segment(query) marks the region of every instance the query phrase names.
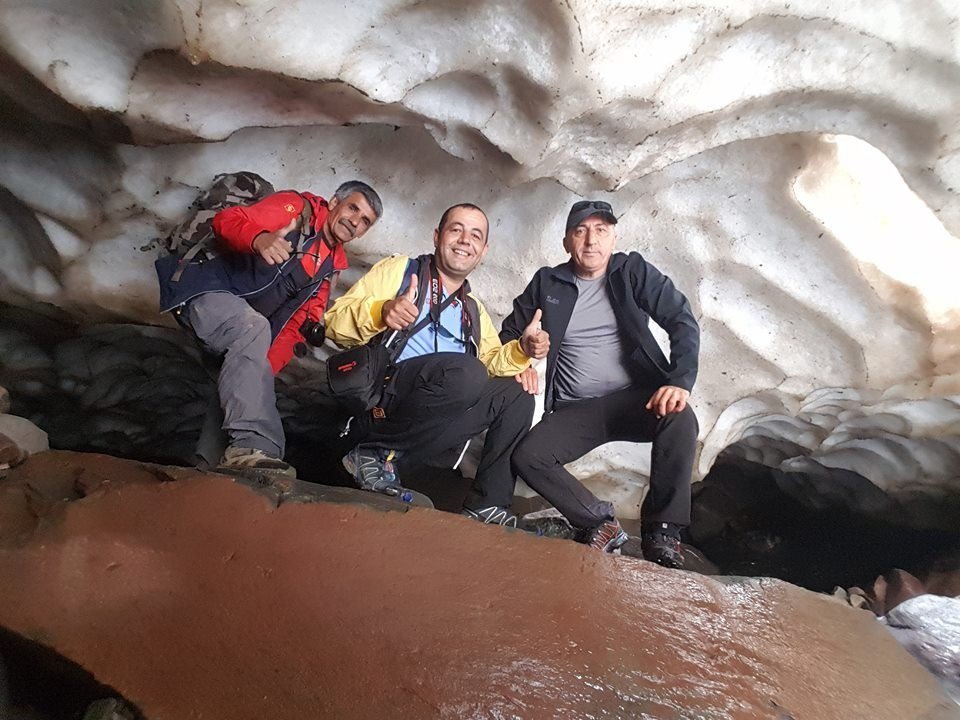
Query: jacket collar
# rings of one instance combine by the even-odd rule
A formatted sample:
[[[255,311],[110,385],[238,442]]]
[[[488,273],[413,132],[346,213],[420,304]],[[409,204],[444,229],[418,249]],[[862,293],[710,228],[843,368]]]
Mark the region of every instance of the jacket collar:
[[[346,269],[348,267],[349,263],[345,250],[342,244],[338,243],[333,249],[333,268],[338,271]],[[322,244],[326,247],[326,242]]]
[[[329,210],[327,201],[323,198],[308,192],[304,192],[300,195],[310,204],[312,212],[312,220],[313,230],[319,234],[320,230],[327,218]],[[347,269],[349,265],[348,259],[342,244],[337,243],[332,250],[333,258],[333,267],[336,271]],[[321,239],[320,244],[321,248],[325,248],[330,251],[329,246]]]

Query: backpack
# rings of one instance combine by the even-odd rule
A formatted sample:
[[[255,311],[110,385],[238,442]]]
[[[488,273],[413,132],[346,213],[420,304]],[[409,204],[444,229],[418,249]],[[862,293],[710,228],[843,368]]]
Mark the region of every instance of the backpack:
[[[181,256],[181,263],[171,279],[178,282],[183,269],[191,261],[203,262],[214,258],[218,254],[212,225],[214,216],[220,211],[231,206],[252,204],[274,193],[274,186],[258,174],[248,171],[216,175],[209,189],[199,195],[190,206],[188,216],[170,232],[163,242],[169,253]]]

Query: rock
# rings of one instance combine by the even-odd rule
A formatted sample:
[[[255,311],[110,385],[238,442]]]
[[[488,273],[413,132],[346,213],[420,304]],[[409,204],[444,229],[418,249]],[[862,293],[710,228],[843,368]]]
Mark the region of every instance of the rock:
[[[25,460],[28,454],[19,447],[15,442],[5,435],[0,432],[0,471],[18,465]]]
[[[5,414],[9,412],[11,406],[10,395],[8,390],[4,387],[0,386],[0,415]]]
[[[227,478],[174,468],[151,474],[138,463],[55,451],[32,458],[11,472],[13,483],[62,482],[83,471],[103,475],[105,481],[14,545],[0,543],[0,623],[12,633],[39,637],[156,720],[190,717],[271,718],[413,718],[475,715],[655,717],[858,718],[905,720],[950,717],[950,700],[873,618],[782,582],[765,579],[708,578],[593,551],[580,545],[485,526],[454,515],[418,509],[389,512],[348,502],[296,501],[299,491],[264,496]],[[148,647],[152,662],[139,662]]]
[[[883,612],[878,614],[888,614],[902,603],[928,592],[922,582],[910,573],[900,569],[895,569],[884,575],[884,591],[882,597]]]
[[[136,716],[122,701],[110,698],[96,701],[89,706],[82,720],[136,720]]]
[[[49,450],[49,445],[47,433],[25,418],[3,413],[0,417],[0,432],[23,451],[33,454]]]

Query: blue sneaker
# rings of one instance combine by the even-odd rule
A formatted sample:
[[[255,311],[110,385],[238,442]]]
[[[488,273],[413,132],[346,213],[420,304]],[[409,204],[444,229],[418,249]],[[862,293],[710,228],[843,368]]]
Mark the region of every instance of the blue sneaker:
[[[380,493],[390,496],[398,496],[404,491],[400,482],[395,460],[396,455],[395,451],[369,447],[357,446],[341,459],[343,466],[354,479],[358,488],[368,491]]]

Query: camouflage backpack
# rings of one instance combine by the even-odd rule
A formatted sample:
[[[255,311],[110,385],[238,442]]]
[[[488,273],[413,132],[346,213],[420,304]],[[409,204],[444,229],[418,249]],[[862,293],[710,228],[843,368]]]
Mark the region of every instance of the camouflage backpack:
[[[177,282],[187,264],[194,261],[201,262],[217,257],[217,250],[214,241],[215,236],[212,225],[214,216],[221,210],[232,206],[252,204],[275,192],[273,185],[257,174],[249,171],[216,175],[209,189],[201,194],[190,206],[190,213],[165,239],[164,244],[171,254],[181,255],[181,261],[172,278],[172,282]]]

